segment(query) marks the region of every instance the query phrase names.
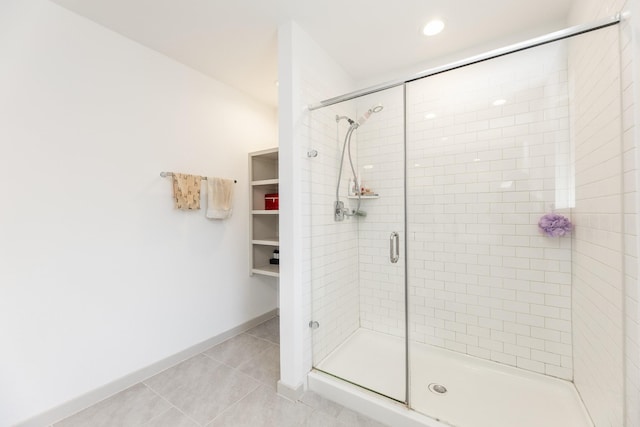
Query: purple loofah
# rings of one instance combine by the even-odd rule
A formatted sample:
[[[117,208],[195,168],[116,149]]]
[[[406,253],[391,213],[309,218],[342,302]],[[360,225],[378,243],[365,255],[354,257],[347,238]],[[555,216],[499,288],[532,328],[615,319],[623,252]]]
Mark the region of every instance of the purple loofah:
[[[570,233],[573,227],[569,219],[559,214],[553,213],[549,213],[541,217],[538,223],[538,226],[541,232],[548,236],[553,237],[560,237]]]

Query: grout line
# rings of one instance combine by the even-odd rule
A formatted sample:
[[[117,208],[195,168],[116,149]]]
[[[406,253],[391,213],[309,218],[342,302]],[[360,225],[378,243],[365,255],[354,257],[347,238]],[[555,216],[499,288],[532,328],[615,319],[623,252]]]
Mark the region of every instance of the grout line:
[[[238,368],[246,363],[254,359],[251,359],[244,362],[237,367],[232,366],[225,362],[219,361],[208,355],[204,355],[214,361],[220,364],[220,366],[224,366],[230,369],[236,373],[236,374],[241,375],[250,379],[257,382],[261,386],[266,386],[270,388],[274,385],[265,382],[253,376],[248,373],[242,371]],[[269,349],[265,349],[261,354],[267,351]]]
[[[248,392],[243,396],[235,402],[231,404],[212,419],[208,421],[205,425],[205,426],[209,426],[214,421],[229,411],[234,407],[238,405],[239,405],[239,403],[261,387],[263,386],[262,383],[258,382],[260,383],[254,388]]]
[[[244,374],[254,379],[264,385],[271,387],[273,386],[273,384],[269,384],[260,379],[255,377],[252,375],[241,370],[241,367],[251,362],[256,360],[260,357],[272,349],[268,348],[255,355],[248,360],[242,363],[236,368],[239,372]]]
[[[202,355],[213,361],[217,363],[219,363],[220,366],[224,366],[229,368],[233,370],[237,370],[237,368],[223,361],[218,360],[213,357],[209,355],[204,354]]]
[[[267,338],[259,337],[261,336],[254,335],[248,332],[246,332],[244,333],[254,338],[262,340],[275,345],[279,345],[279,342],[276,342],[271,340]]]
[[[211,355],[207,354],[206,353],[206,352],[223,344],[225,342],[218,344],[207,349],[203,350],[202,354],[212,359],[221,363],[224,363],[224,361],[218,359]],[[267,344],[274,345],[279,347],[279,344],[276,344],[268,340],[255,336],[248,334],[245,332],[229,339],[231,339],[246,334],[251,337],[267,343]]]
[[[153,417],[143,424],[141,425],[145,426],[149,424],[153,421],[159,418],[165,414],[173,408],[173,405],[161,396],[156,393],[152,390],[151,391],[158,396],[163,400],[169,404],[169,407],[164,411],[157,415]]]
[[[273,341],[268,340],[266,339],[262,339],[262,340],[267,342],[268,343],[273,345],[280,346],[280,344]],[[260,337],[255,337],[258,338]]]
[[[241,363],[237,368],[224,361],[217,358],[212,355],[206,354],[207,351],[220,345],[224,343],[221,343],[208,349],[204,350],[201,354],[206,357],[212,360],[230,367],[234,369],[238,369],[242,365],[250,361],[255,359],[259,355],[261,355],[267,351],[272,349],[275,345],[279,350],[280,346],[268,340],[258,337],[252,335],[248,335],[254,338],[258,339],[267,343],[270,346],[263,350],[253,355],[250,359],[246,361]]]
[[[150,386],[146,384],[142,383],[145,386],[151,391],[171,406],[168,409],[157,416],[148,421],[145,425],[150,423],[153,420],[168,412],[171,408],[175,408],[176,410],[187,418],[192,421],[197,425],[202,425],[187,414],[184,412],[165,397],[157,391],[155,390]]]

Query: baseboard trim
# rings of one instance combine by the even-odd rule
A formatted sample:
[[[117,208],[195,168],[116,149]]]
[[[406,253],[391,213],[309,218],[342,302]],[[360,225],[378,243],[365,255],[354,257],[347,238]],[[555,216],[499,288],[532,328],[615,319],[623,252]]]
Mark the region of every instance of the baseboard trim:
[[[266,313],[218,335],[197,344],[139,370],[125,376],[86,393],[33,417],[15,424],[14,427],[39,427],[48,426],[68,417],[153,376],[189,358],[201,353],[205,350],[230,338],[246,331],[278,315],[278,310],[274,309]]]
[[[277,393],[282,396],[290,400],[294,401],[298,401],[302,396],[304,392],[304,384],[301,384],[294,388],[279,381],[277,383]]]

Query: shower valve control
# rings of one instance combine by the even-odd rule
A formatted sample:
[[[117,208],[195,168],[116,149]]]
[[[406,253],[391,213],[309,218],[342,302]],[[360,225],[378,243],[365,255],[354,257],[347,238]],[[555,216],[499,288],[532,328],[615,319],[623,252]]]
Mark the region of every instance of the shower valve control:
[[[335,221],[343,221],[345,217],[345,214],[348,212],[346,208],[345,210],[344,203],[341,201],[336,201],[335,206],[335,212],[334,217]]]
[[[309,323],[309,327],[312,329],[318,329],[319,327],[319,322],[315,321],[310,321]]]

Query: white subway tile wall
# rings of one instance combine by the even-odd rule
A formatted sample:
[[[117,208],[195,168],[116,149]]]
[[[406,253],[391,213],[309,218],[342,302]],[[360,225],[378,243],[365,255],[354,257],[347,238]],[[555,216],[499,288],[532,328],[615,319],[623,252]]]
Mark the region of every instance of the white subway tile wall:
[[[603,65],[619,66],[620,80],[616,84],[610,77],[603,80],[597,75],[584,76],[583,88],[591,94],[583,94],[587,102],[595,102],[595,94],[603,90],[604,85],[611,85],[610,90],[617,92],[621,90],[621,98],[611,101],[614,115],[609,116],[610,123],[620,123],[622,158],[610,161],[621,161],[619,168],[623,174],[621,189],[623,219],[616,221],[622,223],[622,250],[619,246],[612,251],[623,251],[622,271],[590,288],[589,292],[601,294],[594,305],[574,304],[575,324],[576,332],[583,330],[592,332],[574,343],[574,352],[583,356],[576,360],[575,382],[596,425],[615,425],[640,426],[640,320],[638,314],[638,251],[637,224],[638,219],[637,118],[638,53],[640,40],[632,35],[634,21],[636,29],[638,17],[634,15],[624,17],[618,27],[607,31],[611,34],[605,37],[593,37],[582,48],[597,52],[606,52],[614,56],[604,56]],[[591,21],[634,9],[639,10],[637,0],[604,0],[574,3],[568,22],[575,24]],[[600,135],[603,143],[614,144],[616,129],[602,123],[606,114],[612,114],[611,110],[598,102],[592,107],[602,114],[597,119],[599,126],[606,126],[608,134]],[[598,232],[603,240],[607,234],[600,225]],[[624,298],[624,302],[610,304],[608,300]],[[619,44],[614,43],[612,33],[619,37]],[[584,120],[581,124],[583,133],[588,126]],[[606,381],[601,387],[597,382],[601,380]],[[620,263],[615,263],[614,268],[621,268]],[[600,341],[600,336],[608,336],[604,341]],[[602,222],[612,219],[603,217]],[[624,401],[624,416],[621,407]],[[609,73],[617,72],[614,67]],[[613,370],[613,377],[607,376]],[[593,245],[597,250],[599,245]]]
[[[306,160],[310,165],[310,211],[311,233],[311,280],[313,288],[312,317],[321,326],[313,331],[313,361],[316,365],[359,327],[359,300],[360,296],[358,262],[358,239],[357,220],[334,221],[334,206],[336,199],[336,187],[344,137],[348,125],[343,121],[339,126],[341,132],[337,135],[336,115],[347,115],[353,117],[355,110],[352,103],[345,103],[311,112],[310,143],[309,150],[317,150],[318,156]],[[340,185],[341,200],[346,202],[347,186],[349,175],[346,158]]]
[[[624,426],[624,328],[623,324],[624,284],[623,159],[621,131],[621,99],[619,27],[611,27],[570,40],[569,59],[570,80],[573,84],[571,112],[571,125],[575,149],[576,175],[576,205],[573,216],[577,225],[574,240],[573,276],[574,381],[596,425]]]
[[[302,270],[301,282],[291,284],[286,290],[301,289],[302,317],[296,320],[296,328],[300,328],[304,347],[302,381],[315,362],[319,361],[357,328],[358,308],[357,284],[344,266],[356,253],[349,247],[355,239],[353,230],[340,229],[334,224],[332,211],[326,211],[330,205],[318,199],[331,199],[331,187],[336,175],[335,111],[331,108],[309,111],[306,107],[328,98],[354,90],[354,82],[336,62],[299,27],[294,26],[295,35],[292,55],[294,85],[300,92],[295,94],[293,107],[303,111],[301,123],[295,123],[300,132],[293,142],[297,148],[296,160],[300,166],[300,193],[293,196],[300,197],[302,218],[302,235],[295,237],[300,239]],[[308,325],[310,321],[318,321],[321,328],[311,329]],[[309,158],[306,153],[311,150],[317,150],[318,156]],[[280,225],[282,229],[288,225]]]
[[[630,22],[626,19],[620,26],[622,105],[623,172],[624,176],[623,188],[624,196],[624,243],[625,299],[624,306],[625,346],[625,408],[626,426],[640,425],[640,323],[638,299],[638,199],[637,187],[638,181],[637,158],[637,145],[638,140],[636,120],[640,115],[635,104],[634,90],[638,94],[637,81],[633,81],[639,74],[640,63],[633,64],[634,49],[636,56],[636,62],[640,61],[640,40],[634,39]]]
[[[407,178],[409,302],[411,339],[520,368],[565,379],[572,379],[571,320],[571,237],[553,238],[542,236],[537,227],[539,217],[553,210],[568,216],[573,199],[570,164],[569,113],[566,43],[559,42],[449,72],[409,84],[407,88]]]

